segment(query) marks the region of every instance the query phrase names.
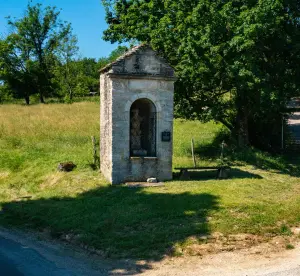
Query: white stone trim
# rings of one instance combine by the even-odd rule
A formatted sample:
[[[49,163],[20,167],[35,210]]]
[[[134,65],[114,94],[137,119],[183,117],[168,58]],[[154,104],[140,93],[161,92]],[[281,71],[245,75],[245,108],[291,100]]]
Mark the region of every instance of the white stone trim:
[[[156,97],[152,95],[149,93],[140,93],[135,95],[134,95],[126,102],[124,111],[129,112],[132,105],[136,100],[141,99],[147,99],[151,100],[153,104],[154,104],[156,108],[156,113],[161,112],[162,109],[160,103],[156,101]]]

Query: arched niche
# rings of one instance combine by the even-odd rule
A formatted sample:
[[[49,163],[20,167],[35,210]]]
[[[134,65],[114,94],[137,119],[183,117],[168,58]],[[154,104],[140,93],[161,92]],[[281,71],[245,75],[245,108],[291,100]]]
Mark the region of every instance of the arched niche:
[[[130,110],[130,156],[135,157],[156,157],[156,107],[152,101],[146,98],[141,98],[132,103]]]

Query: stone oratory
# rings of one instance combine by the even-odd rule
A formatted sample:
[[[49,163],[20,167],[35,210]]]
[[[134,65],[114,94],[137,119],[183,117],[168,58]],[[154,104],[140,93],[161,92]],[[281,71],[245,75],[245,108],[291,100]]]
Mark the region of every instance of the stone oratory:
[[[175,75],[173,68],[148,45],[144,44],[133,48],[114,62],[101,69],[100,84],[101,103],[100,118],[100,145],[101,173],[113,184],[118,184],[129,182],[145,181],[149,178],[156,178],[160,181],[172,180],[172,152],[173,130],[173,103]]]

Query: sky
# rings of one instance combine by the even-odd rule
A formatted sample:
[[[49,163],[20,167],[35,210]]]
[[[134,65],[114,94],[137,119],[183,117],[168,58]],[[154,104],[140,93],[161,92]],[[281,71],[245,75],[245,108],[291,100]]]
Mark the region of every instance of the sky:
[[[107,28],[107,24],[105,22],[105,12],[100,0],[33,0],[32,3],[40,3],[44,6],[55,6],[61,10],[60,18],[64,21],[68,21],[72,24],[73,32],[77,37],[80,54],[84,57],[99,58],[108,56],[112,50],[116,49],[118,45],[103,41],[102,37],[103,31]],[[0,35],[5,36],[7,33],[7,19],[4,18],[10,16],[13,18],[19,18],[23,16],[29,0],[0,0]]]

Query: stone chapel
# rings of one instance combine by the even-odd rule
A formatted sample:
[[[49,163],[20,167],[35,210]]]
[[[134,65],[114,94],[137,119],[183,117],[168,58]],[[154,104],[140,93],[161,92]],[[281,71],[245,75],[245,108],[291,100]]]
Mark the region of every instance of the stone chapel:
[[[113,185],[127,182],[147,181],[148,178],[156,178],[160,181],[172,180],[173,112],[173,100],[175,76],[174,69],[148,45],[143,44],[130,50],[114,62],[101,69],[100,84],[101,103],[100,108],[100,148],[101,172]]]

